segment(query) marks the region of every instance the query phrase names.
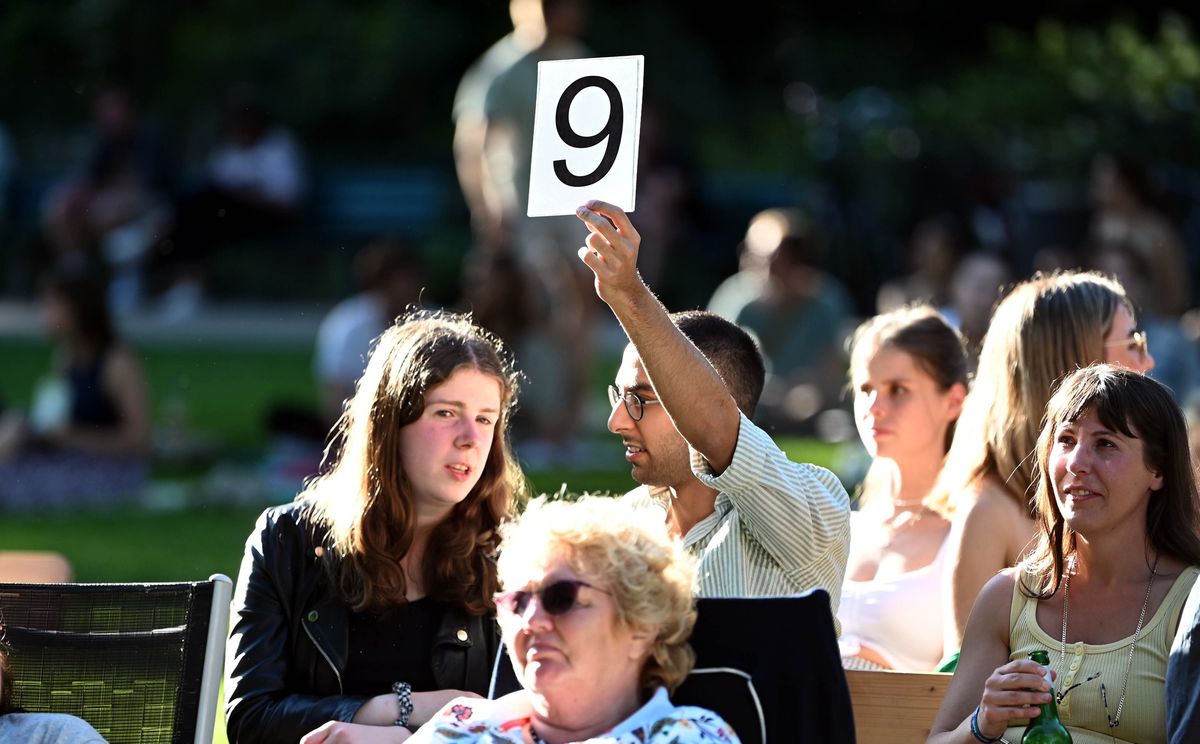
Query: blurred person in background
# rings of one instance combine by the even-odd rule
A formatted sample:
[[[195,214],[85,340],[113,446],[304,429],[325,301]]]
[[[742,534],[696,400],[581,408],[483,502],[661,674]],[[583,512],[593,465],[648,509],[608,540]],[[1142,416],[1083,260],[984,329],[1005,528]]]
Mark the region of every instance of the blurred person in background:
[[[1190,274],[1181,238],[1176,228],[1160,206],[1161,197],[1144,165],[1127,157],[1104,153],[1093,160],[1089,194],[1094,210],[1089,230],[1090,244],[1099,247],[1114,244],[1123,244],[1140,255],[1154,289],[1150,302],[1142,309],[1159,316],[1178,316],[1191,306]]]
[[[1178,402],[1183,405],[1195,399],[1200,392],[1200,355],[1195,342],[1187,333],[1178,316],[1162,315],[1152,309],[1159,305],[1155,297],[1157,288],[1150,276],[1150,268],[1143,253],[1126,244],[1111,244],[1101,245],[1092,257],[1092,268],[1112,276],[1125,288],[1134,306],[1141,310],[1138,317],[1142,338],[1130,342],[1134,344],[1146,343],[1155,365],[1149,374],[1172,390]]]
[[[967,357],[962,336],[930,306],[917,306],[879,315],[859,326],[852,340],[850,379],[860,437],[874,461],[860,493],[858,509],[851,515],[851,549],[839,612],[843,632],[839,639],[846,668],[932,671],[942,657],[944,641],[940,615],[928,611],[941,606],[943,598],[942,569],[949,521],[925,504],[941,470],[967,390]]]
[[[0,232],[4,229],[9,216],[12,183],[18,166],[17,158],[8,129],[0,122]]]
[[[322,320],[318,328],[313,362],[320,393],[321,416],[327,431],[342,414],[344,402],[353,395],[357,382],[366,366],[371,348],[380,335],[401,315],[420,300],[423,273],[418,259],[407,246],[395,239],[383,238],[368,244],[354,257],[352,269],[361,291],[335,305]]]
[[[696,297],[694,302],[681,302],[681,306],[693,306],[706,301],[710,278],[705,272],[712,269],[713,260],[699,225],[709,212],[702,205],[697,174],[683,140],[671,126],[666,113],[660,102],[648,97],[643,101],[637,167],[637,210],[629,217],[643,238],[643,247],[639,260],[639,271],[648,284],[660,288],[660,292],[686,295],[694,294],[693,286],[705,293]],[[669,277],[675,286],[667,288]]]
[[[758,413],[766,424],[794,431],[809,424],[814,416],[837,400],[844,384],[845,366],[844,342],[854,323],[854,307],[850,294],[839,281],[822,269],[826,249],[824,238],[806,213],[799,209],[779,208],[762,211],[750,221],[742,248],[740,271],[718,286],[707,308],[754,333],[768,364],[768,378]]]
[[[141,263],[166,228],[171,215],[173,172],[166,146],[144,123],[129,91],[115,84],[101,88],[93,100],[94,146],[83,170],[52,191],[44,208],[43,230],[52,266],[82,267],[88,264],[90,255],[96,248],[115,269],[112,300],[119,312],[130,310],[141,298]]]
[[[452,115],[455,128],[453,145],[456,171],[461,189],[470,213],[476,246],[483,249],[500,249],[498,204],[493,203],[494,197],[484,180],[489,176],[484,163],[487,122],[485,105],[489,89],[498,77],[525,55],[544,43],[547,31],[541,0],[509,0],[509,14],[514,30],[496,42],[468,68],[461,79],[455,94]]]
[[[586,453],[575,439],[581,426],[598,316],[589,300],[591,279],[575,259],[574,251],[587,235],[573,216],[529,218],[527,212],[538,62],[592,56],[580,40],[587,27],[587,0],[540,0],[541,42],[494,76],[484,95],[480,189],[485,207],[483,247],[472,256],[472,261],[520,276],[525,298],[510,294],[512,317],[500,321],[515,330],[510,340],[528,378],[527,393],[518,426],[522,437],[521,458],[536,464],[577,460]],[[466,267],[464,274],[479,275],[478,269]],[[521,6],[521,13],[534,12],[529,6]]]
[[[953,272],[949,288],[949,304],[939,308],[945,318],[962,333],[966,340],[971,370],[974,370],[980,349],[992,315],[992,311],[1001,296],[1002,290],[1011,280],[1008,264],[996,255],[988,251],[973,251],[962,258]]]
[[[1027,550],[1036,531],[1030,501],[1035,465],[1032,456],[1045,406],[1058,382],[1073,370],[1099,361],[1120,364],[1141,373],[1153,368],[1154,361],[1139,343],[1133,307],[1120,284],[1105,276],[1081,271],[1037,276],[1016,285],[997,306],[980,352],[978,371],[966,401],[943,469],[929,504],[952,521],[945,560],[944,644],[948,662],[952,664],[978,592],[997,572],[1017,564]]]
[[[455,128],[453,145],[456,173],[471,219],[473,245],[463,261],[462,284],[465,308],[481,324],[515,347],[528,327],[534,323],[538,310],[530,286],[508,235],[501,227],[502,217],[495,190],[488,180],[492,174],[484,162],[487,121],[485,105],[489,89],[499,75],[545,41],[546,27],[541,0],[510,0],[509,15],[514,29],[491,46],[464,74],[456,91],[452,113]]]
[[[62,272],[49,279],[39,301],[44,330],[55,344],[53,368],[35,392],[30,414],[8,413],[0,427],[0,508],[50,508],[83,505],[106,506],[137,496],[145,481],[150,440],[150,410],[147,387],[139,357],[118,337],[109,314],[104,287],[90,277],[74,272]]]
[[[947,216],[923,219],[914,229],[908,247],[909,274],[884,282],[878,291],[876,301],[876,313],[887,313],[910,305],[926,303],[938,308],[947,305],[950,300],[950,283],[959,259],[962,242],[953,219]]]
[[[399,316],[419,306],[423,277],[421,262],[404,243],[392,238],[380,238],[363,247],[353,258],[352,269],[360,291],[333,306],[319,323],[313,353],[313,371],[318,393],[317,408],[284,400],[275,402],[269,407],[265,424],[270,435],[262,465],[272,486],[284,499],[307,479],[320,471],[321,463],[342,445],[339,439],[330,437],[338,432],[336,425],[366,366],[372,348],[380,336]]]
[[[300,149],[289,132],[275,123],[264,105],[250,88],[240,87],[233,91],[225,108],[222,139],[208,156],[204,185],[179,203],[173,227],[159,246],[162,261],[167,265],[169,287],[162,297],[163,311],[168,318],[186,317],[198,310],[203,297],[207,266],[214,245],[223,242],[265,237],[284,229],[297,217],[305,195],[306,179]]]

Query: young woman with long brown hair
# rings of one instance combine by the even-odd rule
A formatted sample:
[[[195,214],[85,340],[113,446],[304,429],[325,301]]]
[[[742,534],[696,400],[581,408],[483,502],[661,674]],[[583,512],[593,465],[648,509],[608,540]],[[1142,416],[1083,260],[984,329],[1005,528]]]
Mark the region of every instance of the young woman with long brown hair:
[[[265,511],[249,538],[235,594],[226,668],[227,719],[230,742],[402,741],[452,696],[485,692],[498,645],[492,597],[498,587],[494,562],[500,524],[510,516],[514,498],[525,486],[508,446],[506,431],[516,391],[516,377],[498,341],[463,316],[429,312],[404,318],[381,336],[341,422],[342,448],[332,469],[307,485],[295,503]]]

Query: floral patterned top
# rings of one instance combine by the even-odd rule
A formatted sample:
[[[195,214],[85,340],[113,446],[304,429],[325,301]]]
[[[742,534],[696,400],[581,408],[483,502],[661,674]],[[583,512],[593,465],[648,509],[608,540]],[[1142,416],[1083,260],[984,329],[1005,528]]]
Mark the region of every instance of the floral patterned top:
[[[409,744],[447,743],[460,744],[536,744],[540,741],[531,728],[532,709],[527,692],[521,690],[495,700],[472,698],[457,698],[451,701],[408,740]],[[670,702],[666,689],[660,688],[643,707],[609,731],[575,744],[740,744],[740,740],[729,725],[716,714],[702,708],[687,706],[676,707]]]

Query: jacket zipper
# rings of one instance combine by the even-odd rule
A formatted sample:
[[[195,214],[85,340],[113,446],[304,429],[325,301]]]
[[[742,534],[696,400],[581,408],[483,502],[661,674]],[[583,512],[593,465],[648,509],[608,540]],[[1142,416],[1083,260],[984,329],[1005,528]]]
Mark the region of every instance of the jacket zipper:
[[[316,640],[306,623],[302,623],[307,636],[330,667],[334,674],[338,684],[338,690],[339,694],[344,694],[343,691],[342,681],[340,673],[329,657],[326,652]]]

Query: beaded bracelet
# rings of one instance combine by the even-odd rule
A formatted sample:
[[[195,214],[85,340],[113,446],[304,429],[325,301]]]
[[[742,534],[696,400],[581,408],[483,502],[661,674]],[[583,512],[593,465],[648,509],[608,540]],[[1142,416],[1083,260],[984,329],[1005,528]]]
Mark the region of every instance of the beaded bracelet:
[[[406,726],[413,712],[413,706],[411,697],[412,691],[412,687],[410,683],[404,682],[394,682],[392,685],[392,690],[397,696],[397,700],[399,716],[394,722],[394,726]]]
[[[980,711],[978,705],[970,718],[970,728],[971,732],[976,739],[984,744],[994,744],[998,742],[1006,742],[1003,736],[992,738],[987,737],[983,735],[979,727],[978,718]]]

